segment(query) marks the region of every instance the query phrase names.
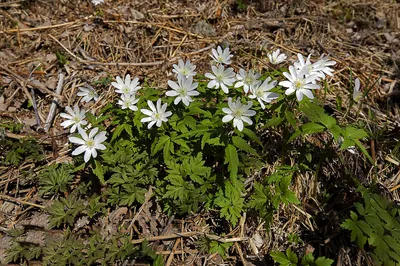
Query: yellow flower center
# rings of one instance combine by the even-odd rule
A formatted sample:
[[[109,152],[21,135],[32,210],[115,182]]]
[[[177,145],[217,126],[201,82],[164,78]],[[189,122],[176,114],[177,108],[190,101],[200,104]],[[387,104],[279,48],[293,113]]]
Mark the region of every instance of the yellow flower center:
[[[86,141],[86,145],[90,148],[93,148],[95,144],[94,140],[92,139],[90,139]]]
[[[305,82],[303,81],[305,80],[299,79],[295,81],[294,85],[295,89],[302,89],[304,85]]]

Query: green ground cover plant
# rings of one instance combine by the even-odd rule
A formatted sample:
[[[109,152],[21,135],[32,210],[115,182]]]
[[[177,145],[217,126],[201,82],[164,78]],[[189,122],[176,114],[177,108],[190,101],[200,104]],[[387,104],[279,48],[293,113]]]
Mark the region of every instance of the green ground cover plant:
[[[145,202],[149,188],[154,190],[153,196],[160,204],[167,215],[180,217],[201,211],[216,212],[223,221],[235,228],[244,212],[255,213],[264,220],[267,230],[281,205],[297,205],[301,203],[291,188],[293,175],[304,170],[315,169],[315,162],[324,158],[313,158],[311,151],[299,152],[293,146],[294,141],[306,145],[306,136],[325,132],[329,137],[323,148],[337,151],[358,149],[374,165],[373,160],[361,142],[369,137],[366,131],[353,125],[343,125],[323,110],[321,94],[314,91],[326,89],[329,85],[325,78],[332,75],[335,62],[324,55],[314,62],[299,53],[297,62],[287,67],[283,65],[287,57],[277,50],[269,55],[269,60],[276,68],[263,73],[242,69],[236,72],[230,67],[233,57],[229,48],[220,46],[212,50],[210,72],[199,74],[190,60],[181,60],[173,67],[174,79],[167,82],[169,87],[166,92],[154,89],[149,82],[139,83],[139,78],[118,77],[111,83],[119,97],[116,102],[110,103],[94,114],[77,106],[66,107],[61,126],[69,129],[73,160],[73,164],[49,165],[39,173],[40,195],[55,199],[47,210],[50,216],[50,227],[66,229],[60,239],[49,239],[44,248],[16,240],[8,252],[8,262],[25,262],[31,259],[41,260],[45,265],[105,265],[146,258],[156,265],[162,265],[162,257],[153,252],[146,241],[139,247],[132,244],[129,234],[120,227],[115,237],[107,238],[95,231],[83,232],[75,227],[84,216],[88,224],[98,222],[110,207],[138,207]],[[397,244],[398,219],[395,211],[375,195],[365,200],[368,206],[356,205],[358,213],[352,212],[350,218],[343,223],[343,227],[352,231],[352,238],[362,248],[368,242],[374,249],[373,254],[377,261],[387,265],[388,261],[399,262],[393,244]],[[316,258],[310,252],[301,259],[290,248],[284,253],[277,251],[270,254],[279,265],[332,265],[333,260],[325,257]],[[14,142],[4,161],[16,165],[33,143]],[[198,243],[201,248],[224,256],[233,243],[220,243],[206,238]],[[264,144],[261,133],[266,130],[283,132],[277,140],[281,147],[275,154]],[[269,157],[280,166],[270,175],[261,175],[248,187],[247,182],[252,175],[261,172]],[[81,88],[78,94],[84,102],[98,101],[99,96],[93,87]],[[356,79],[352,102],[360,101],[360,84]],[[109,84],[111,80],[105,79],[98,84]],[[376,223],[375,228],[368,224],[368,219]],[[80,176],[80,181],[74,182],[74,175]],[[83,234],[90,241],[82,241]],[[377,212],[384,221],[377,218]],[[385,232],[392,229],[391,235]]]

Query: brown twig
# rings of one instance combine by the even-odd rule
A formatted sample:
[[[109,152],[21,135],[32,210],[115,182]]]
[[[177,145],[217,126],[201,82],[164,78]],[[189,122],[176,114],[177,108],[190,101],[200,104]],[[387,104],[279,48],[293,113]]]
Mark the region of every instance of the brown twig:
[[[127,229],[129,231],[141,213],[143,209],[150,199],[153,194],[152,188],[151,186],[147,192],[146,192],[145,196],[145,200],[139,209],[136,213]]]
[[[166,263],[165,265],[168,266],[170,266],[174,257],[175,253],[176,250],[178,246],[181,241],[181,240],[179,237],[175,242],[175,243],[170,253]]]
[[[11,33],[17,33],[33,31],[43,30],[56,28],[73,25],[74,24],[79,22],[81,21],[73,21],[75,22],[70,22],[53,25],[37,27],[33,28],[17,29],[13,29],[2,31],[0,31],[0,34]]]
[[[214,235],[207,234],[202,232],[185,232],[181,233],[177,233],[171,234],[152,237],[139,239],[130,241],[133,244],[139,244],[145,241],[146,240],[149,242],[151,242],[163,240],[167,240],[179,238],[191,237],[199,235],[200,236],[204,236],[210,239],[223,243],[228,243],[239,242],[248,240],[248,237],[244,237],[226,238]]]
[[[2,198],[9,201],[16,202],[21,204],[28,205],[36,207],[43,209],[45,208],[45,206],[37,204],[22,200],[18,199],[15,198],[7,195],[1,195],[0,193],[0,198]]]
[[[24,79],[24,78],[13,71],[6,66],[4,66],[0,64],[0,68],[2,69],[11,75],[21,84],[22,82],[26,82],[26,84],[27,86],[39,89],[42,93],[49,94],[55,97],[61,98],[61,96],[56,94],[45,87],[46,86],[37,81],[32,81]],[[32,100],[30,95],[28,91],[29,97],[29,99]]]
[[[54,118],[56,111],[57,103],[57,99],[55,96],[51,105],[48,116],[46,120],[44,128],[45,132],[49,132],[48,131]],[[64,77],[65,77],[64,73],[59,73],[59,78],[57,88],[55,93],[58,95],[61,95],[62,93],[64,81]]]
[[[144,62],[133,63],[123,62],[119,63],[109,62],[102,62],[87,60],[85,60],[80,57],[76,55],[72,52],[58,40],[53,36],[49,33],[49,37],[53,39],[56,42],[69,54],[80,63],[90,65],[94,65],[115,66],[133,66],[137,67],[150,66],[156,66],[160,65],[164,63],[164,61]]]

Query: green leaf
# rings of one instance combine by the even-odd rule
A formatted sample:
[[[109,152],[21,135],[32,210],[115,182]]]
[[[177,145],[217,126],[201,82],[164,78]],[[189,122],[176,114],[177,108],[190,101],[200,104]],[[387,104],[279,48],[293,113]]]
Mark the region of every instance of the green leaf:
[[[125,131],[129,136],[133,137],[132,128],[132,126],[128,124],[124,123],[123,124],[116,127],[112,134],[112,137],[110,142],[112,142],[120,136],[123,131]]]
[[[325,127],[319,124],[311,122],[310,122],[301,126],[301,130],[303,133],[304,134],[310,134],[322,132],[325,130]]]
[[[309,254],[306,254],[303,258],[301,262],[302,266],[313,266],[315,259],[312,253],[307,253]]]
[[[298,259],[296,255],[289,249],[285,252],[290,255],[290,258],[286,255],[283,253],[278,251],[274,251],[270,252],[270,255],[275,262],[279,263],[279,265],[284,266],[297,266]],[[293,262],[292,260],[293,258]]]
[[[209,132],[205,132],[203,135],[201,142],[201,149],[203,150],[205,145],[210,138],[211,134]]]
[[[263,145],[261,141],[253,131],[247,128],[244,128],[242,132],[243,133],[258,144],[262,147],[263,147]]]
[[[162,136],[161,136],[157,142],[157,143],[154,148],[152,152],[152,154],[153,156],[163,148],[166,144],[166,143],[170,141],[170,137],[166,135]]]
[[[238,170],[239,163],[239,159],[236,148],[232,144],[228,144],[225,150],[225,164],[228,164],[228,169],[230,173],[230,177],[232,178],[236,178]]]
[[[373,165],[375,165],[375,162],[369,154],[367,150],[365,148],[361,143],[359,140],[354,140],[354,144],[359,148],[364,155],[370,162]]]
[[[342,129],[339,127],[341,126],[335,125],[330,128],[329,129],[332,134],[333,137],[335,141],[338,141],[342,133]]]
[[[286,111],[285,114],[286,120],[291,124],[293,128],[296,128],[297,126],[296,119],[294,113],[290,111]]]
[[[257,156],[259,156],[257,152],[243,139],[242,138],[237,136],[233,136],[232,139],[233,145],[238,148],[242,150]]]
[[[280,125],[284,120],[284,118],[279,116],[275,117],[274,117],[270,119],[269,119],[265,125],[265,128],[276,126]]]
[[[324,257],[319,257],[315,260],[314,265],[317,266],[331,266],[334,262],[334,260]]]
[[[185,125],[189,128],[193,130],[194,129],[196,129],[196,125],[197,121],[191,116],[185,116],[183,122],[184,120]]]
[[[341,224],[342,227],[351,231],[351,241],[356,241],[357,239],[357,245],[361,248],[363,248],[367,240],[367,239],[363,232],[358,223],[358,218],[357,214],[351,211],[351,219],[346,219],[344,223]]]
[[[362,129],[357,129],[351,126],[349,126],[345,128],[344,134],[344,138],[349,138],[353,140],[364,138],[368,137],[368,134]]]
[[[105,184],[104,173],[103,165],[100,161],[96,160],[95,161],[95,168],[93,169],[93,173],[98,177],[101,184],[103,185]]]
[[[287,257],[290,261],[291,262],[297,264],[298,262],[298,258],[296,254],[290,249],[290,248],[286,250],[286,253]]]

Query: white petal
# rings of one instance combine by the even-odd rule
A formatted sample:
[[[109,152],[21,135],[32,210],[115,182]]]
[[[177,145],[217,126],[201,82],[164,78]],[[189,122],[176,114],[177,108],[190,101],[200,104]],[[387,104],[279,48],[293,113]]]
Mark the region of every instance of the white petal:
[[[153,120],[151,117],[146,117],[144,118],[143,118],[139,121],[143,123],[149,122]]]
[[[227,114],[232,114],[232,110],[228,108],[222,108],[222,111]]]
[[[179,95],[178,92],[174,91],[176,90],[170,90],[172,91],[168,91],[167,90],[166,95],[172,97]]]
[[[95,148],[94,147],[91,151],[93,158],[96,158],[97,156],[97,152]]]
[[[90,160],[91,155],[91,151],[90,150],[86,150],[85,154],[84,155],[84,161],[87,162]]]
[[[283,81],[279,82],[279,85],[285,87],[289,88],[293,86],[293,83],[289,81]]]
[[[301,88],[301,93],[302,93],[308,97],[309,99],[313,99],[314,98],[313,94],[310,90],[302,89]]]
[[[75,137],[69,137],[69,141],[72,143],[83,145],[85,144],[85,141],[82,139]]]
[[[103,142],[107,139],[106,134],[106,133],[107,132],[103,131],[101,132],[94,137],[94,141],[97,143],[99,143]]]
[[[101,150],[105,150],[106,148],[106,146],[102,144],[96,144],[95,147],[95,149]]]
[[[241,119],[242,120],[247,123],[247,124],[252,125],[253,123],[251,119],[245,116],[242,116]]]
[[[231,121],[234,117],[231,115],[229,114],[227,115],[222,118],[222,122],[226,123],[227,122]]]
[[[291,88],[288,88],[285,92],[286,95],[289,95],[296,91],[293,87],[289,87]]]
[[[297,90],[296,93],[297,100],[300,102],[303,98],[303,92],[302,94],[301,90]]]
[[[86,146],[83,145],[78,147],[72,152],[72,155],[78,155],[86,151]]]
[[[242,120],[238,120],[237,123],[237,127],[239,131],[242,131],[244,127]]]
[[[140,111],[144,114],[148,116],[152,116],[154,112],[153,110],[153,112],[147,109],[141,109]]]

